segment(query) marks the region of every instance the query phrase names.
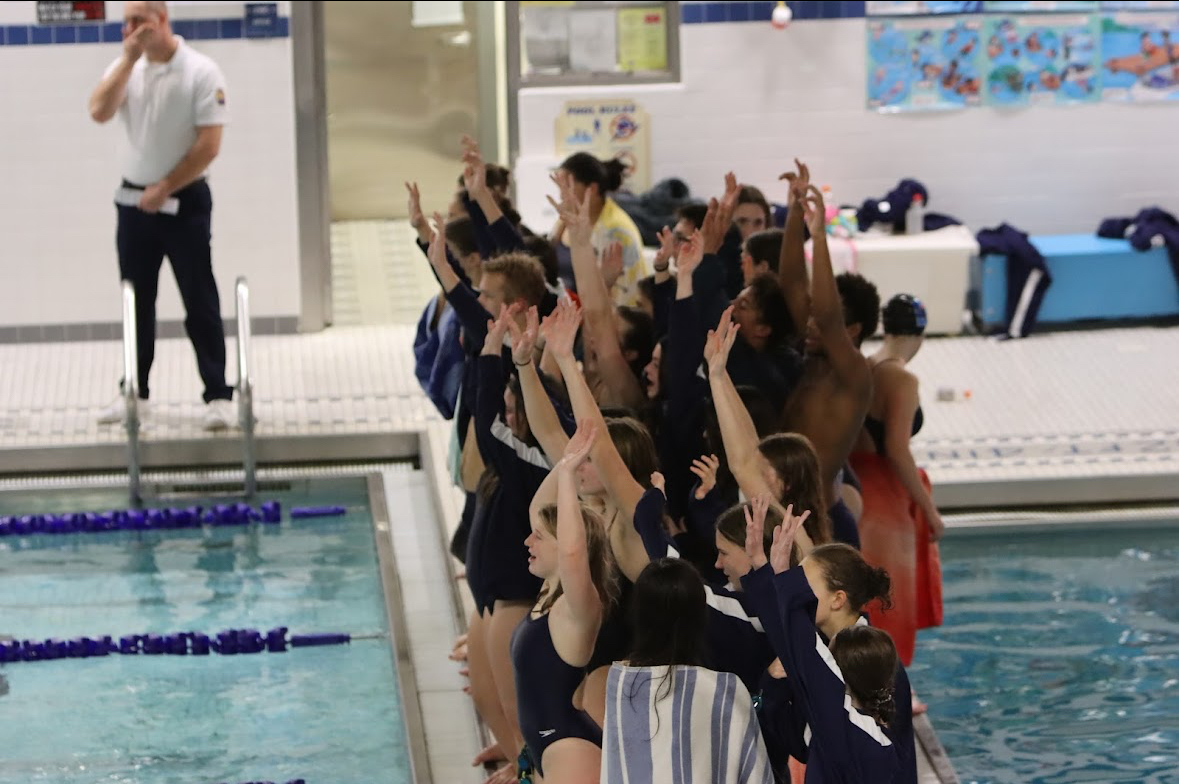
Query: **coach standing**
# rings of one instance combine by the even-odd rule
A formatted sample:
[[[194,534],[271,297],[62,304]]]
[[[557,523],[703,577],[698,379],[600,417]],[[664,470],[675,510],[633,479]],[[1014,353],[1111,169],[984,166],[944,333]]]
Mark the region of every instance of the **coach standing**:
[[[129,141],[122,159],[123,182],[116,195],[118,256],[121,278],[132,282],[136,296],[139,393],[143,409],[149,396],[148,378],[154,355],[157,287],[164,255],[168,256],[186,311],[185,328],[195,350],[199,372],[204,384],[205,430],[225,429],[233,422],[232,390],[225,382],[226,349],[218,292],[211,264],[211,193],[204,173],[219,151],[223,127],[228,119],[224,78],[218,66],[208,57],[190,48],[180,36],[172,34],[166,2],[127,2],[124,7],[123,54],[109,67],[89,100],[90,117],[102,124],[119,114]],[[122,422],[126,413],[122,397],[100,414],[100,423]]]

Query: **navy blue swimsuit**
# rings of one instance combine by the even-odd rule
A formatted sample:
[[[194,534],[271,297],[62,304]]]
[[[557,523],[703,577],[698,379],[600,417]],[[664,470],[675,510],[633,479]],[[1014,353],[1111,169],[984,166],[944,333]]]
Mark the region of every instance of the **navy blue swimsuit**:
[[[602,731],[586,713],[573,707],[572,700],[586,673],[585,668],[572,666],[566,663],[555,650],[549,627],[548,612],[538,618],[525,617],[512,633],[511,652],[515,673],[518,719],[529,754],[538,772],[543,775],[542,762],[544,752],[552,743],[567,738],[581,738],[601,747]]]

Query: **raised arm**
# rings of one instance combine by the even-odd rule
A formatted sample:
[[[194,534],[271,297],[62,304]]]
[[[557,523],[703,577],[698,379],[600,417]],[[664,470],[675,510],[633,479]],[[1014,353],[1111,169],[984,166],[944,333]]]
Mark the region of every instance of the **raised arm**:
[[[136,61],[141,57],[146,46],[152,36],[158,33],[158,28],[150,22],[143,24],[123,40],[123,54],[102,78],[91,95],[88,104],[89,113],[93,121],[102,124],[112,119],[126,98],[126,87]]]
[[[585,526],[580,500],[577,493],[577,469],[588,457],[595,439],[601,436],[598,425],[593,419],[579,422],[578,430],[568,444],[563,457],[554,470],[558,475],[558,517],[557,524],[558,574],[568,610],[567,617],[581,637],[587,661],[599,628],[602,614],[602,603],[592,579],[588,559]]]
[[[619,508],[630,519],[633,515],[633,511],[645,490],[630,473],[609,436],[605,420],[583,376],[579,371],[571,350],[572,342],[567,336],[575,330],[580,315],[575,305],[563,303],[558,309],[556,322],[557,328],[549,342],[565,379],[575,418],[579,421],[588,420],[595,421],[605,435],[594,442],[591,458],[598,471],[603,484]]]
[[[512,320],[508,324],[512,337],[512,357],[519,376],[529,427],[551,463],[556,464],[561,460],[569,440],[553,404],[540,378],[534,359],[534,351],[539,328],[537,308],[533,306],[528,309],[526,326],[523,330]]]
[[[615,308],[602,272],[599,268],[592,242],[593,227],[590,218],[589,193],[579,205],[574,201],[571,188],[567,186],[563,188],[561,204],[549,198],[550,203],[557,208],[566,227],[577,288],[585,318],[586,337],[593,348],[597,374],[594,387],[596,398],[603,405],[637,408],[645,401],[642,387],[623,355],[614,319]],[[621,249],[609,252],[619,254]]]
[[[798,172],[783,173],[780,178],[789,182],[787,202],[788,210],[784,237],[780,252],[779,279],[791,318],[797,329],[803,330],[808,322],[811,310],[811,292],[805,257],[805,223],[804,219],[805,197],[809,184],[809,168],[796,160]]]
[[[548,338],[548,346],[560,365],[577,421],[590,420],[595,422],[603,435],[595,440],[590,455],[601,481],[622,519],[614,523],[609,530],[611,547],[620,568],[629,580],[634,581],[649,561],[642,540],[633,525],[635,511],[646,490],[631,474],[610,437],[604,418],[572,354],[572,343],[580,315],[575,306],[562,302],[555,314],[554,328]]]
[[[407,212],[411,226],[417,233],[419,241],[428,245],[432,240],[434,233],[425,217],[421,205],[420,193],[417,182],[404,182],[407,192]]]
[[[713,401],[729,466],[743,493],[750,498],[764,494],[773,494],[765,475],[769,465],[758,449],[759,440],[754,423],[730,378],[726,368],[730,350],[736,338],[739,325],[733,324],[731,318],[733,307],[724,312],[716,330],[709,331],[705,352]]]
[[[847,385],[852,387],[870,384],[870,367],[862,353],[848,334],[844,319],[843,308],[830,259],[827,243],[825,205],[820,191],[812,184],[808,189],[806,216],[813,240],[813,280],[811,302],[811,312],[819,332],[823,348],[833,369]]]

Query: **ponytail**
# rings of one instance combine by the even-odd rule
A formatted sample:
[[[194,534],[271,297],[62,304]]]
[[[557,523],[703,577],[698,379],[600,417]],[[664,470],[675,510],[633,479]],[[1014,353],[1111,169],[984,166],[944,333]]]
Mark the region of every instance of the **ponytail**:
[[[609,194],[617,191],[621,188],[626,169],[625,164],[617,158],[608,161],[604,161],[603,165],[605,176],[600,185],[601,189],[601,195],[604,197]]]
[[[894,719],[896,711],[895,690],[895,678],[899,663],[898,655],[891,636],[883,630],[864,625],[854,625],[838,632],[831,641],[829,649],[842,674],[848,690],[862,712],[872,716],[881,726],[887,726]]]
[[[855,548],[843,543],[833,543],[817,546],[808,557],[820,564],[829,590],[845,592],[852,610],[858,612],[875,599],[880,600],[882,609],[890,609],[892,605],[891,596],[891,580],[887,570],[869,565]]]

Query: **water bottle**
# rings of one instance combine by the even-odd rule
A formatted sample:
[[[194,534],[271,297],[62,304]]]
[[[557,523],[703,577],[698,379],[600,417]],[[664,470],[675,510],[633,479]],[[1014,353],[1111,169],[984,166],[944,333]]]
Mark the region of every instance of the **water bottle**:
[[[906,234],[918,234],[923,231],[924,219],[924,203],[920,194],[914,194],[910,205],[906,213],[905,222]]]

